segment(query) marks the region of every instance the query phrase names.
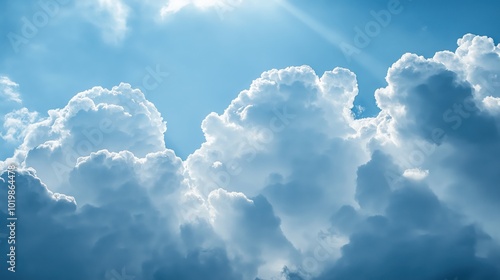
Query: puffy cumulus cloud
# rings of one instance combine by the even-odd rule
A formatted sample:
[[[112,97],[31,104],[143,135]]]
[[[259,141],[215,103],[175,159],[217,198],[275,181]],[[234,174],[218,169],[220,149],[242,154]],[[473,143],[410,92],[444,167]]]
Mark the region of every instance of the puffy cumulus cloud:
[[[430,171],[426,179],[431,188],[445,200],[465,212],[469,218],[485,227],[496,239],[500,238],[498,225],[491,223],[493,209],[497,209],[499,196],[497,184],[499,180],[499,163],[496,155],[499,151],[499,118],[494,109],[494,100],[499,96],[498,74],[500,70],[499,49],[490,38],[467,34],[457,42],[459,46],[455,52],[446,51],[437,53],[433,58],[427,59],[410,54],[405,55],[389,69],[387,76],[388,86],[377,91],[376,96],[379,106],[392,117],[378,124],[391,127],[388,138],[394,139],[394,145],[385,145],[387,150],[404,169],[417,168]]]
[[[240,193],[231,193],[219,188],[210,193],[208,200],[210,204],[212,223],[216,232],[225,240],[230,256],[240,262],[244,265],[240,271],[245,271],[245,279],[251,279],[257,275],[268,278],[275,276],[284,266],[294,264],[290,262],[298,259],[298,253],[282,233],[280,226],[280,219],[274,215],[272,207],[269,203],[266,198],[260,195],[251,199],[246,198],[244,194]]]
[[[18,214],[26,221],[26,228],[18,232],[18,240],[28,239],[29,232],[40,232],[40,237],[30,239],[30,244],[20,248],[18,254],[26,255],[25,263],[32,262],[38,264],[17,274],[27,279],[38,277],[60,279],[100,279],[125,266],[127,273],[146,279],[244,279],[260,274],[267,275],[280,270],[297,253],[281,232],[280,223],[266,199],[262,197],[254,198],[250,206],[228,196],[214,194],[208,199],[199,196],[186,178],[184,164],[172,150],[166,149],[163,137],[167,126],[154,106],[145,99],[142,93],[124,84],[109,90],[97,87],[78,94],[63,108],[49,112],[49,117],[30,124],[25,130],[26,137],[13,157],[2,163],[21,162],[17,185],[23,188],[17,194],[17,201],[29,201]],[[51,189],[65,194],[53,194],[41,181],[52,182]],[[51,262],[63,265],[68,269],[46,268]],[[30,259],[29,247],[43,252]],[[62,248],[59,256],[53,256],[52,248]],[[59,198],[65,198],[66,206],[60,206]],[[250,244],[240,241],[255,236]],[[232,217],[226,211],[241,213]],[[259,236],[254,234],[256,228],[263,233]],[[47,163],[57,163],[47,169]],[[52,227],[41,230],[44,225]],[[51,176],[59,176],[57,181]],[[6,172],[3,181],[7,181]]]
[[[350,233],[349,243],[342,248],[342,257],[328,269],[313,279],[461,279],[496,279],[500,277],[500,254],[498,243],[476,225],[468,223],[456,213],[448,208],[445,203],[438,198],[427,185],[406,180],[401,180],[396,188],[388,192],[385,198],[385,210],[379,215],[365,215],[360,211],[349,214],[345,211],[336,215],[332,222],[332,226]],[[378,152],[368,164],[372,169],[378,168],[385,169],[384,161],[392,161],[386,156],[382,155],[385,159],[381,161]],[[370,173],[359,173],[358,178],[369,180]],[[344,223],[342,218],[352,218],[349,224]],[[377,180],[372,185],[376,186]]]
[[[374,92],[381,113],[372,118],[354,119],[352,109],[358,90],[355,75],[347,69],[337,68],[318,76],[308,65],[265,72],[235,98],[222,114],[210,113],[201,124],[207,141],[184,162],[166,147],[163,138],[167,126],[159,113],[141,92],[124,83],[110,90],[97,87],[78,94],[63,108],[50,111],[46,119],[26,122],[21,144],[13,157],[1,163],[20,162],[18,201],[23,222],[19,229],[19,263],[29,264],[18,271],[23,278],[78,279],[99,279],[122,268],[139,279],[321,279],[500,279],[500,226],[497,222],[500,143],[498,105],[499,47],[489,38],[467,34],[459,40],[456,51],[437,52],[431,59],[405,53],[386,73],[387,86]]]
[[[33,263],[34,265],[16,271],[19,278],[28,279],[39,277],[45,279],[104,279],[125,266],[127,274],[144,279],[250,279],[258,273],[264,274],[279,271],[295,252],[279,229],[279,219],[274,216],[271,205],[262,197],[249,200],[243,194],[235,195],[224,191],[214,192],[204,206],[184,183],[182,162],[170,151],[151,153],[143,158],[137,158],[130,152],[113,153],[103,150],[80,159],[70,175],[66,191],[74,196],[53,193],[37,178],[34,169],[20,170],[16,178],[17,189],[16,200],[22,203],[17,214],[23,221],[23,226],[19,226],[16,237],[19,244],[17,248],[18,263]],[[189,213],[195,206],[213,214],[212,219]],[[7,192],[3,190],[0,199],[7,200]],[[8,181],[7,172],[2,175],[2,182]],[[0,274],[6,277],[9,272],[4,270]],[[1,218],[6,219],[6,213],[2,212]],[[3,249],[7,249],[6,243],[2,243]]]
[[[164,151],[165,147],[163,134],[166,130],[166,125],[161,116],[153,104],[146,100],[143,93],[127,84],[122,84],[110,90],[96,87],[78,94],[70,100],[64,108],[49,111],[48,117],[32,124],[26,128],[24,141],[14,155],[15,161],[34,168],[40,178],[54,190],[58,190],[66,180],[69,173],[75,165],[78,158],[90,155],[90,153],[105,149],[111,152],[129,151],[138,156],[142,157],[151,152]]]
[[[399,172],[397,165],[393,164],[384,154],[377,150],[373,154],[371,160],[366,164],[359,166],[357,173],[357,177],[356,181],[357,185],[355,198],[362,209],[374,214],[383,212],[383,210],[387,205],[389,196],[391,192],[391,183],[388,179],[389,170],[395,173]]]
[[[498,58],[498,49],[489,38],[467,35],[458,41],[460,47],[454,52],[440,52],[430,59],[407,53],[389,69],[386,80],[389,86],[376,91],[376,99],[381,111],[377,117],[361,120],[353,120],[350,113],[356,92],[354,75],[345,70],[336,69],[320,78],[308,67],[298,67],[266,72],[247,91],[243,91],[221,115],[211,114],[204,121],[202,127],[208,141],[187,160],[190,179],[202,190],[219,187],[252,195],[260,193],[266,196],[281,220],[284,234],[296,247],[313,256],[312,260],[305,258],[298,270],[314,276],[313,268],[320,269],[337,260],[334,250],[327,255],[333,258],[324,258],[315,250],[318,243],[315,237],[325,218],[339,219],[349,227],[363,226],[365,217],[380,217],[395,224],[384,235],[399,229],[405,221],[391,215],[398,212],[407,203],[413,207],[409,212],[430,207],[428,203],[442,205],[434,212],[424,211],[415,217],[415,223],[426,223],[435,217],[448,216],[444,229],[433,224],[429,234],[438,236],[432,242],[444,242],[450,235],[448,227],[460,232],[471,229],[474,234],[449,245],[449,251],[467,241],[470,250],[440,269],[421,274],[421,278],[446,277],[452,274],[468,277],[496,277],[498,272],[494,258],[478,256],[477,246],[487,241],[494,245],[498,240],[498,226],[493,216],[499,199],[497,189],[499,163],[497,156],[499,118],[483,105],[485,98],[490,101],[498,95],[496,76],[500,63],[490,63]],[[336,263],[351,262],[347,257],[346,248],[354,245],[355,232],[347,232],[334,223],[328,229],[327,237],[335,239],[350,238]],[[420,189],[425,189],[422,200],[399,202],[397,194],[419,194]],[[408,228],[408,242],[427,244],[431,239],[410,239],[415,231],[421,231],[421,225]],[[394,245],[394,256],[410,253],[412,249],[402,252]],[[475,264],[463,271],[459,270],[468,259]],[[280,116],[288,116],[281,124],[289,124],[282,127],[275,125]],[[444,264],[453,254],[442,254],[439,261]],[[349,276],[340,272],[340,267],[333,267],[333,275]],[[420,252],[424,255],[436,253],[430,248]],[[375,151],[369,163],[367,149]],[[342,241],[330,245],[337,250],[342,245]],[[454,212],[464,216],[464,222],[454,216]],[[284,108],[279,116],[276,112],[280,105]],[[385,273],[381,269],[374,279]],[[354,260],[360,251],[351,254]],[[363,271],[361,266],[351,271]],[[411,271],[409,266],[403,266],[405,271]],[[325,77],[334,77],[327,82]]]
[[[427,170],[422,170],[418,168],[413,168],[411,169],[406,169],[403,174],[404,177],[409,178],[415,180],[421,180],[427,177],[429,173],[429,171]]]
[[[457,41],[459,46],[454,54],[446,52],[441,52],[436,54],[435,59],[441,62],[451,69],[465,76],[465,77],[475,89],[475,96],[478,101],[488,96],[499,97],[500,81],[500,70],[498,65],[500,62],[500,48],[494,44],[493,40],[485,36],[476,36],[472,34],[468,34]],[[455,68],[462,68],[461,70]]]
[[[376,149],[369,162],[359,167],[356,193],[363,194],[357,196],[360,208],[356,209],[347,204],[332,216],[330,232],[336,231],[349,236],[348,244],[342,247],[342,256],[328,268],[322,271],[317,270],[318,259],[296,271],[288,271],[289,279],[402,279],[497,279],[500,275],[500,248],[497,241],[486,233],[477,225],[468,221],[463,215],[452,210],[444,201],[440,200],[427,184],[411,179],[402,178],[396,183],[390,185],[380,180],[382,175],[398,171],[397,165],[390,156]],[[367,185],[371,185],[373,193],[366,194]],[[380,201],[374,214],[373,205]]]
[[[500,113],[500,98],[496,97],[488,96],[483,99],[484,105],[486,109],[490,110],[490,112],[496,114]]]
[[[369,155],[361,148],[364,140],[356,136],[355,125],[351,110],[358,91],[355,74],[346,69],[339,68],[325,72],[320,78],[308,65],[264,72],[261,77],[253,82],[249,89],[241,92],[222,115],[211,114],[203,120],[202,128],[207,140],[198,151],[189,156],[186,163],[190,181],[205,195],[214,189],[223,188],[231,191],[242,192],[250,196],[265,195],[282,221],[283,229],[286,235],[295,246],[306,250],[310,239],[314,237],[328,219],[331,212],[344,204],[353,202],[356,168],[368,159]]]
[[[468,34],[458,41],[459,46],[456,52],[440,52],[428,59],[412,54],[406,54],[390,68],[386,78],[388,86],[376,91],[377,104],[382,110],[377,117],[362,121],[368,132],[364,135],[371,137],[370,148],[373,152],[370,161],[358,167],[356,193],[357,204],[344,206],[332,216],[330,232],[338,232],[349,237],[348,244],[342,247],[340,258],[323,271],[315,270],[313,265],[305,266],[294,272],[290,272],[291,277],[322,279],[495,279],[500,277],[499,231],[494,215],[498,210],[498,171],[500,164],[494,154],[498,154],[499,118],[485,103],[499,95],[495,78],[500,66],[498,59],[499,50],[491,39]]]
[[[1,96],[3,100],[18,103],[22,103],[18,89],[19,85],[6,76],[0,76],[0,96]]]
[[[21,109],[12,111],[4,116],[3,128],[4,132],[0,133],[0,137],[9,142],[22,142],[26,135],[27,127],[31,124],[38,121],[39,117],[37,112],[30,112],[26,107]]]
[[[103,181],[114,173],[93,174],[97,197],[103,197],[120,188],[131,195],[115,195],[107,198],[107,203],[84,204],[77,202],[71,197],[50,192],[31,171],[20,171],[16,177],[18,209],[17,214],[19,218],[16,237],[17,241],[16,247],[17,263],[16,278],[21,279],[112,279],[108,276],[126,266],[126,274],[146,279],[243,279],[229,264],[226,252],[207,224],[186,224],[180,229],[167,226],[175,219],[167,209],[156,207],[147,189],[139,189],[143,186],[133,181],[135,175],[131,175],[123,183],[115,182],[113,186],[98,182],[99,178]],[[0,273],[3,279],[10,279],[12,273],[4,269]],[[6,191],[2,191],[0,197],[3,201],[7,200]],[[7,251],[7,242],[1,242],[2,251]],[[1,259],[6,264],[6,254],[2,254]],[[6,172],[2,176],[4,182],[8,180]],[[6,214],[2,212],[2,219],[6,220]],[[111,167],[105,170],[110,171]]]
[[[175,197],[174,200],[179,200],[179,192],[185,184],[183,184],[183,169],[181,160],[170,150],[148,154],[143,158],[136,158],[129,150],[118,153],[112,153],[106,150],[102,150],[86,157],[80,158],[75,167],[69,174],[69,184],[64,190],[69,194],[78,198],[79,203],[97,206],[111,205],[110,197],[116,198],[118,203],[128,199],[128,203],[142,203],[143,199],[150,199],[157,207],[170,212],[171,216],[175,215],[174,209],[168,210],[169,204],[169,197]]]
[[[261,77],[253,82],[249,90],[242,91],[221,116],[213,113],[206,117],[201,126],[207,140],[202,147],[190,156],[187,162],[193,178],[200,186],[204,182],[215,181],[214,187],[231,187],[247,192],[257,193],[269,179],[269,175],[289,175],[293,157],[301,158],[310,152],[319,154],[331,144],[328,139],[347,137],[355,132],[350,123],[352,116],[349,111],[358,90],[354,74],[348,70],[339,68],[325,74],[320,79],[309,66],[303,66],[265,72]],[[253,176],[252,180],[245,176],[254,172],[263,172],[262,176]],[[294,137],[306,132],[312,137]],[[287,167],[275,163],[287,163]],[[292,150],[291,145],[296,146]]]

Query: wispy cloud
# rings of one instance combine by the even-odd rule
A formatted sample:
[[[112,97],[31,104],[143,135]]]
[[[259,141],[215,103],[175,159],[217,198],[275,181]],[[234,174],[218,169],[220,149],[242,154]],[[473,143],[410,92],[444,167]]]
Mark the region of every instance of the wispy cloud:
[[[121,0],[96,0],[87,2],[81,4],[84,9],[88,11],[86,15],[88,21],[92,22],[95,25],[101,30],[103,39],[105,42],[113,44],[119,43],[125,36],[128,29],[127,24],[130,11],[130,7]]]
[[[18,91],[19,86],[16,82],[12,81],[9,77],[5,76],[0,76],[0,95],[4,100],[11,101],[18,103],[22,103],[19,92]]]
[[[178,12],[185,7],[191,5],[199,9],[203,9],[203,10],[207,9],[212,8],[216,9],[218,13],[225,11],[231,10],[240,5],[244,0],[170,0],[161,10],[161,16],[164,17]]]

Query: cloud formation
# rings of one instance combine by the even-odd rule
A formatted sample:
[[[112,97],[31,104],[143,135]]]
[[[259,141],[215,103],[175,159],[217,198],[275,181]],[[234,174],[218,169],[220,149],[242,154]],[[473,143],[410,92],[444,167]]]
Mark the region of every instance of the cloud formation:
[[[19,163],[18,187],[19,215],[23,226],[19,228],[19,263],[27,264],[17,273],[24,279],[103,279],[123,268],[138,279],[456,279],[500,279],[500,229],[496,215],[499,210],[500,103],[500,49],[490,38],[468,34],[459,39],[456,51],[442,51],[429,58],[407,53],[392,65],[386,76],[387,86],[376,91],[375,96],[380,113],[372,118],[356,119],[352,112],[358,91],[356,77],[350,70],[339,67],[318,76],[311,67],[303,66],[266,71],[234,99],[223,113],[210,113],[201,124],[206,142],[183,162],[165,143],[166,124],[153,104],[138,90],[125,83],[109,89],[98,87],[79,93],[63,108],[49,111],[48,118],[38,119],[27,111],[14,112],[7,119],[26,118],[19,122],[4,122],[4,134],[22,141],[12,158],[1,163],[3,169],[11,162]],[[0,200],[5,201],[6,191],[1,191]],[[5,219],[6,213],[0,210],[0,218]]]
[[[83,16],[88,22],[96,26],[101,32],[101,36],[104,42],[111,44],[117,44],[123,41],[128,31],[128,22],[131,11],[128,1],[120,0],[92,0],[94,1],[78,2],[75,5],[73,12],[79,16]]]
[[[199,9],[205,10],[211,8],[215,9],[218,13],[225,12],[233,9],[240,5],[244,0],[168,0],[167,4],[161,8],[160,14],[163,17],[176,13],[188,6],[193,6]]]
[[[3,100],[18,103],[22,103],[19,92],[18,91],[19,85],[6,76],[0,76],[0,96],[1,96]]]
[[[9,142],[21,142],[26,135],[27,128],[30,124],[35,123],[38,119],[38,112],[30,112],[26,107],[21,109],[12,111],[4,116],[3,129],[6,133],[0,133],[0,137]]]

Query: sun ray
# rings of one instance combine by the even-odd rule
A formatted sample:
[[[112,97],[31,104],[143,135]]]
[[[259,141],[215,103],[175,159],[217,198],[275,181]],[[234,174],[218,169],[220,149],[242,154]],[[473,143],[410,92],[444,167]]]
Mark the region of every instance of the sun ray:
[[[373,76],[380,76],[380,70],[384,68],[382,63],[372,56],[361,50],[354,55],[350,56],[345,53],[342,49],[342,45],[351,44],[349,40],[343,36],[342,36],[340,32],[336,32],[310,16],[292,4],[285,0],[273,0],[279,5],[296,18],[325,40],[342,51],[348,61],[352,59],[368,70]]]

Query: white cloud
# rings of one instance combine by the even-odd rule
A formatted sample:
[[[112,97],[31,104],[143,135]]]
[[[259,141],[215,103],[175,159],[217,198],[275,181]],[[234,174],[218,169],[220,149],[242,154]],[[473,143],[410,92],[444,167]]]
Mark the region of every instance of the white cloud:
[[[139,92],[126,83],[110,89],[96,87],[76,95],[63,109],[50,110],[47,119],[38,120],[27,111],[13,112],[9,119],[28,118],[12,126],[25,128],[22,133],[15,129],[10,135],[23,141],[12,160],[20,163],[18,200],[30,201],[19,209],[26,230],[18,234],[26,240],[29,232],[37,233],[19,253],[30,260],[19,276],[24,278],[99,279],[108,269],[127,267],[127,272],[142,279],[243,279],[270,278],[284,272],[283,279],[399,279],[403,273],[410,279],[464,278],[499,279],[500,228],[498,224],[500,127],[499,115],[492,109],[499,97],[496,79],[500,72],[499,50],[491,39],[468,34],[459,40],[458,50],[439,52],[432,59],[406,53],[389,70],[386,77],[387,86],[374,93],[381,111],[376,117],[356,120],[351,112],[358,89],[355,75],[347,69],[336,68],[319,76],[308,66],[266,71],[235,98],[222,114],[210,113],[201,124],[207,141],[183,162],[163,142],[166,125],[157,109]],[[5,200],[6,192],[0,192],[0,199]],[[53,247],[62,248],[54,255]],[[433,264],[427,263],[432,254]]]
[[[262,196],[249,199],[242,193],[229,192],[222,189],[218,189],[211,192],[208,199],[212,213],[212,224],[216,233],[224,239],[227,248],[229,258],[236,263],[241,262],[245,268],[246,271],[241,270],[245,279],[252,279],[257,275],[266,278],[270,278],[277,275],[284,265],[292,265],[298,257],[298,253],[282,233],[280,226],[280,219],[274,215],[272,207],[266,199]],[[281,260],[285,262],[279,262],[275,263],[276,260]]]
[[[415,180],[422,180],[426,178],[428,176],[429,172],[428,170],[422,170],[418,168],[414,168],[410,169],[406,169],[403,174],[404,177]]]
[[[39,119],[37,112],[31,112],[26,108],[21,108],[23,109],[16,110],[6,114],[4,117],[3,128],[5,133],[0,133],[0,137],[9,142],[21,142],[26,135],[27,131],[29,125],[35,122]]]
[[[178,12],[182,9],[190,5],[203,10],[213,8],[220,14],[220,13],[232,10],[241,4],[244,0],[169,0],[167,4],[161,8],[160,12],[162,17],[166,17],[167,16]]]
[[[104,41],[112,44],[116,44],[122,41],[126,35],[127,29],[127,23],[130,12],[130,8],[123,0],[95,0],[83,3],[78,3],[79,11],[83,11],[89,22],[97,26],[102,31],[102,37]]]
[[[205,197],[212,190],[220,188],[235,192],[242,192],[251,197],[261,194],[265,195],[282,221],[283,232],[295,247],[306,250],[310,244],[310,239],[315,237],[333,211],[345,204],[354,203],[353,198],[357,167],[369,158],[369,154],[358,146],[365,140],[354,138],[346,140],[357,132],[351,127],[354,121],[350,110],[358,91],[355,75],[347,69],[337,68],[318,76],[308,65],[267,71],[254,81],[248,90],[242,91],[221,116],[213,113],[206,117],[201,126],[208,141],[189,157],[186,162],[190,180]]]
[[[147,153],[165,150],[164,136],[166,125],[161,116],[153,104],[146,100],[143,93],[127,84],[121,84],[110,90],[96,87],[78,94],[72,98],[64,108],[49,111],[49,117],[31,125],[23,133],[26,137],[14,156],[15,161],[23,162],[27,165],[35,168],[39,177],[53,189],[57,190],[65,181],[69,173],[76,163],[79,157],[84,157],[101,150],[105,149],[112,152],[129,151],[143,158]]]
[[[11,101],[17,103],[22,103],[19,92],[18,91],[19,85],[11,80],[10,79],[9,77],[5,76],[0,76],[0,95],[3,99],[7,101]]]
[[[492,113],[496,113],[496,114],[500,113],[500,98],[498,97],[497,97],[488,96],[483,99],[483,103],[486,109],[490,111]]]
[[[161,11],[161,15],[164,16],[171,13],[175,13],[179,11],[183,8],[188,5],[193,1],[189,0],[170,0],[167,4],[167,5],[162,8]]]
[[[99,7],[99,11],[105,12],[109,14],[112,20],[104,26],[104,34],[105,40],[121,41],[125,35],[127,28],[127,20],[129,13],[129,7],[119,0],[98,0]]]
[[[166,18],[190,6],[202,10],[215,10],[221,19],[226,12],[232,11],[241,5],[245,1],[241,0],[168,0],[165,4],[155,0],[138,1],[122,0],[93,0],[86,2],[78,2],[74,12],[82,16],[90,23],[96,26],[101,31],[102,39],[106,42],[112,44],[118,44],[123,41],[129,29],[128,22],[131,16],[137,11],[137,7],[144,11],[158,14],[152,17],[157,17]]]

